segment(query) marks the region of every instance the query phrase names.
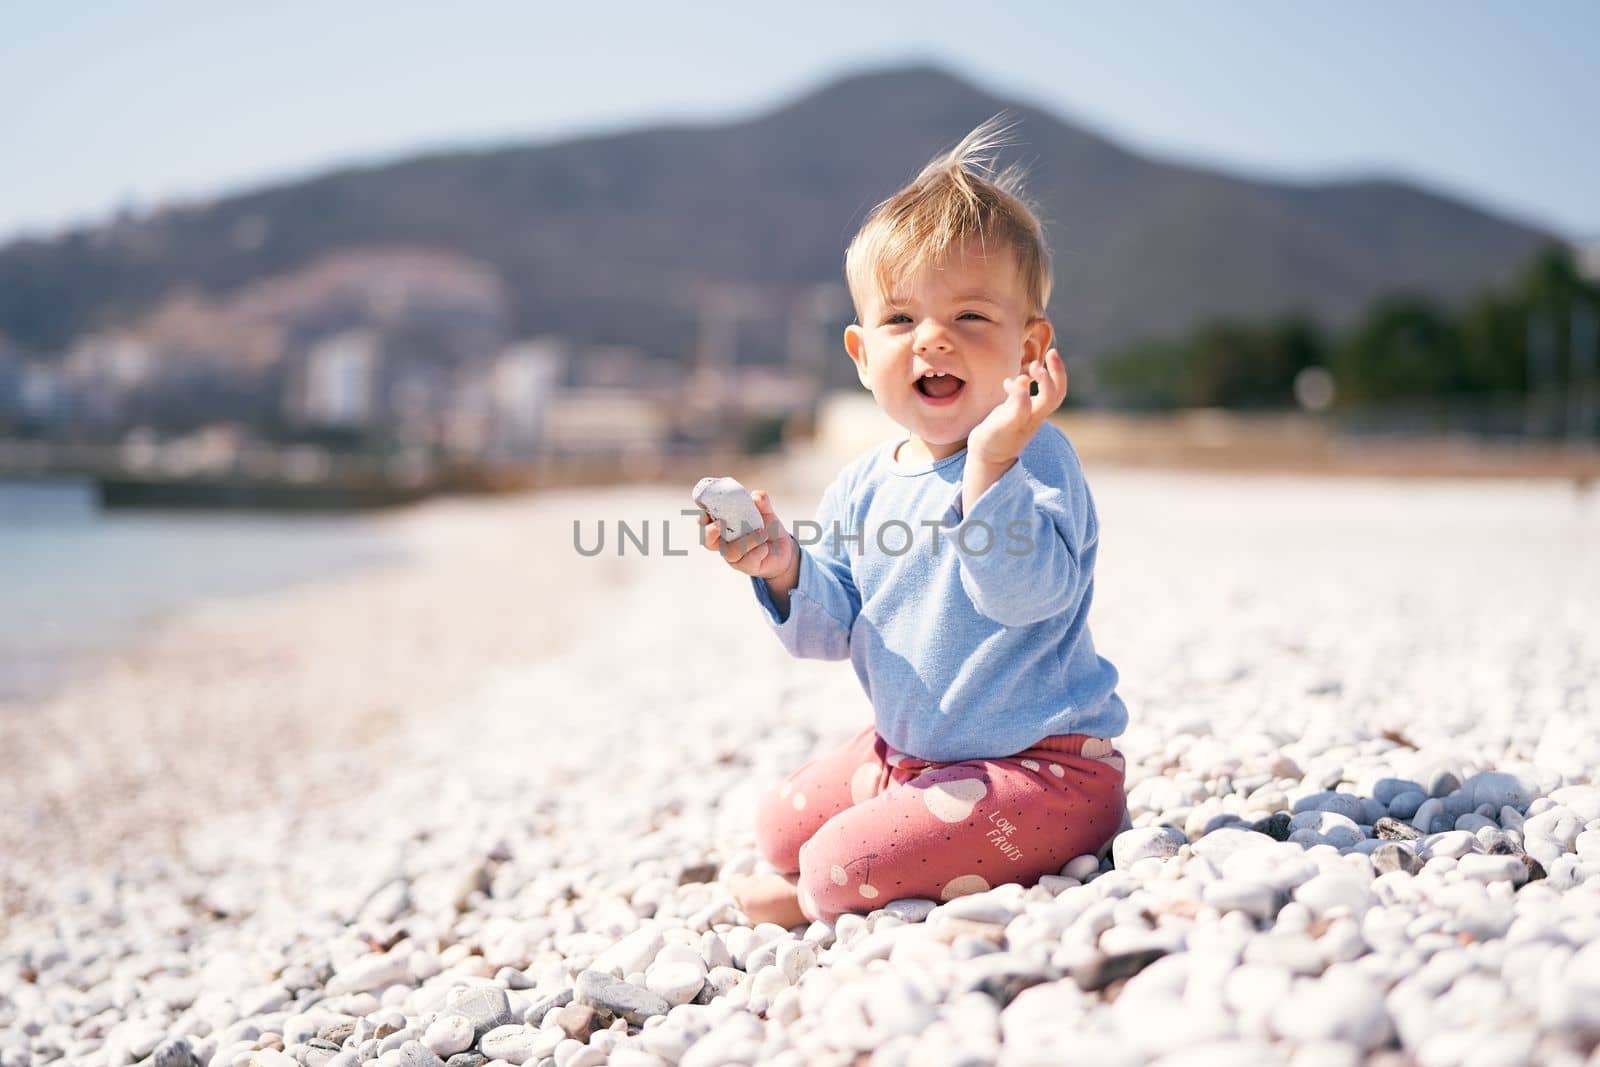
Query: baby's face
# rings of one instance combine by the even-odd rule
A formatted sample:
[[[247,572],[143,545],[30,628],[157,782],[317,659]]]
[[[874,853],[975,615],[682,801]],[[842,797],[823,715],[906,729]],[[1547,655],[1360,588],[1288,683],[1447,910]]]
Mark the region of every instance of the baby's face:
[[[1048,319],[1032,318],[1010,247],[991,249],[987,259],[971,244],[939,269],[921,267],[887,294],[876,294],[862,310],[862,323],[846,329],[846,346],[862,381],[885,412],[940,459],[961,449],[971,430],[1005,399],[1004,380],[1021,372],[1028,362],[1042,358],[1053,335]],[[943,372],[957,384],[923,381],[928,372]]]

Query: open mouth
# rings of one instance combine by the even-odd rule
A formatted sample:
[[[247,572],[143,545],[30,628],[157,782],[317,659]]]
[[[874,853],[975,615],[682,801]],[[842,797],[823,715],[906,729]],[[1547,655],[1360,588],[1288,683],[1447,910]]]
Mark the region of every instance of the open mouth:
[[[914,387],[924,398],[933,403],[942,403],[952,401],[964,387],[964,381],[958,377],[950,374],[939,374],[935,375],[925,375],[915,380]]]

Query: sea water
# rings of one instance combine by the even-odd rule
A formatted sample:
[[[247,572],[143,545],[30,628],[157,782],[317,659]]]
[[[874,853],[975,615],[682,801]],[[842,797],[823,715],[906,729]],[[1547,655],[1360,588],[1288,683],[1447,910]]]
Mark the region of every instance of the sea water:
[[[123,642],[200,601],[261,593],[325,574],[402,559],[405,553],[381,514],[320,515],[185,511],[102,511],[91,482],[0,481],[0,709],[36,699]]]

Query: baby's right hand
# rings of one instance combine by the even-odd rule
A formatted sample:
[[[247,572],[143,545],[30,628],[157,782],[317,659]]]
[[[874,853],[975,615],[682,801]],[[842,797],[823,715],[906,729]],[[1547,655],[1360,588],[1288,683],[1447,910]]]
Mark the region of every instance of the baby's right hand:
[[[703,546],[710,550],[718,551],[732,568],[749,576],[769,580],[778,579],[788,574],[798,561],[798,547],[793,537],[774,514],[767,492],[757,489],[750,493],[763,520],[763,529],[725,542],[722,538],[720,525],[702,510],[708,520],[703,530]]]

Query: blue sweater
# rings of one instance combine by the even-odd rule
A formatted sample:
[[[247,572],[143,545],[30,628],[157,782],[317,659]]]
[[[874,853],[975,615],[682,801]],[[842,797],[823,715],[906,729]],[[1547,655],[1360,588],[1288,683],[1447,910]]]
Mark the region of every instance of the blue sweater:
[[[785,617],[779,615],[765,579],[750,579],[771,628],[792,656],[850,660],[873,706],[877,731],[897,750],[938,762],[1011,755],[1050,735],[1074,732],[1112,738],[1127,729],[1127,709],[1115,690],[1119,673],[1095,651],[1087,624],[1099,534],[1094,505],[1075,452],[1061,429],[1046,421],[1011,468],[984,492],[964,522],[961,513],[965,449],[925,467],[901,467],[892,457],[903,438],[874,448],[849,463],[823,493],[816,520],[789,525],[800,546],[799,578]]]

